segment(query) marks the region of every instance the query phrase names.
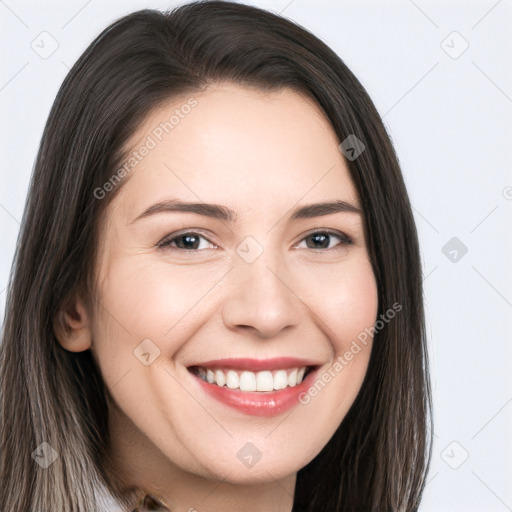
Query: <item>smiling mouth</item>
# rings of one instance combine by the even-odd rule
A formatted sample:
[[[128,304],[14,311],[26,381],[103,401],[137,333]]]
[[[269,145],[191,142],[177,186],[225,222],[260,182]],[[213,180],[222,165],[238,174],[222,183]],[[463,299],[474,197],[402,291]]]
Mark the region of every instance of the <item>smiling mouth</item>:
[[[259,371],[255,372],[248,370],[240,370],[224,368],[209,368],[195,365],[187,368],[190,372],[199,378],[208,383],[219,387],[242,392],[272,392],[294,387],[299,385],[316,366],[306,366],[291,368]]]

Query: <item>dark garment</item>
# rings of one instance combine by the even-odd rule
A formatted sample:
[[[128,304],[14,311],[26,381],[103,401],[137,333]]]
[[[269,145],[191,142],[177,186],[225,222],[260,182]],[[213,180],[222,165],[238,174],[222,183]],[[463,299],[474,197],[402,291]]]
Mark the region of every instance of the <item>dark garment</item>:
[[[138,507],[137,507],[132,511],[135,512],[171,512],[169,508],[167,507],[159,500],[155,497],[147,493],[144,497]]]

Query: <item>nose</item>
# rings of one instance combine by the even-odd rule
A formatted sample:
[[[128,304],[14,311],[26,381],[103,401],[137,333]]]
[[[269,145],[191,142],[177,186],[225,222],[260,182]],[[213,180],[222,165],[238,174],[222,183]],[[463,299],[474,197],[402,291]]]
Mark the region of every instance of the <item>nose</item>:
[[[236,270],[230,273],[230,280],[223,310],[223,319],[226,326],[232,330],[249,330],[261,338],[271,338],[276,336],[285,329],[290,329],[299,323],[304,306],[299,298],[293,290],[293,284],[290,280],[289,273],[285,271],[284,266],[273,262],[270,266],[267,259],[261,257],[249,264],[243,261],[239,261]]]

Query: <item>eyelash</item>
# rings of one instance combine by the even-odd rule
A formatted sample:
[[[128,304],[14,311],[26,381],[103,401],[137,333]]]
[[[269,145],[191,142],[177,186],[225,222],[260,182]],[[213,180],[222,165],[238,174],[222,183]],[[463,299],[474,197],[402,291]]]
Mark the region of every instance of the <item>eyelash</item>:
[[[301,239],[299,243],[314,235],[322,234],[335,237],[339,239],[340,243],[333,247],[329,248],[313,248],[310,250],[321,251],[329,251],[334,250],[338,247],[349,246],[353,244],[353,240],[348,236],[341,232],[324,228],[323,230],[318,230],[308,233],[305,237]],[[166,248],[166,250],[189,252],[199,252],[202,250],[196,249],[184,249],[177,247],[171,247],[171,243],[183,236],[188,235],[198,235],[209,242],[210,244],[215,245],[203,235],[201,233],[193,231],[185,231],[183,232],[173,233],[167,236],[157,244],[157,248]]]

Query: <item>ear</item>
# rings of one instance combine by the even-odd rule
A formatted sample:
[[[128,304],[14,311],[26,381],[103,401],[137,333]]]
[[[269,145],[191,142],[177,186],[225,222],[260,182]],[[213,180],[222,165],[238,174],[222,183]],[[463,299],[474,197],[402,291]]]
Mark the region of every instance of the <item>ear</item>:
[[[53,321],[53,329],[56,337],[61,346],[67,350],[74,352],[79,352],[84,351],[90,348],[92,340],[89,314],[83,301],[78,295],[76,295],[65,301],[56,315]]]

